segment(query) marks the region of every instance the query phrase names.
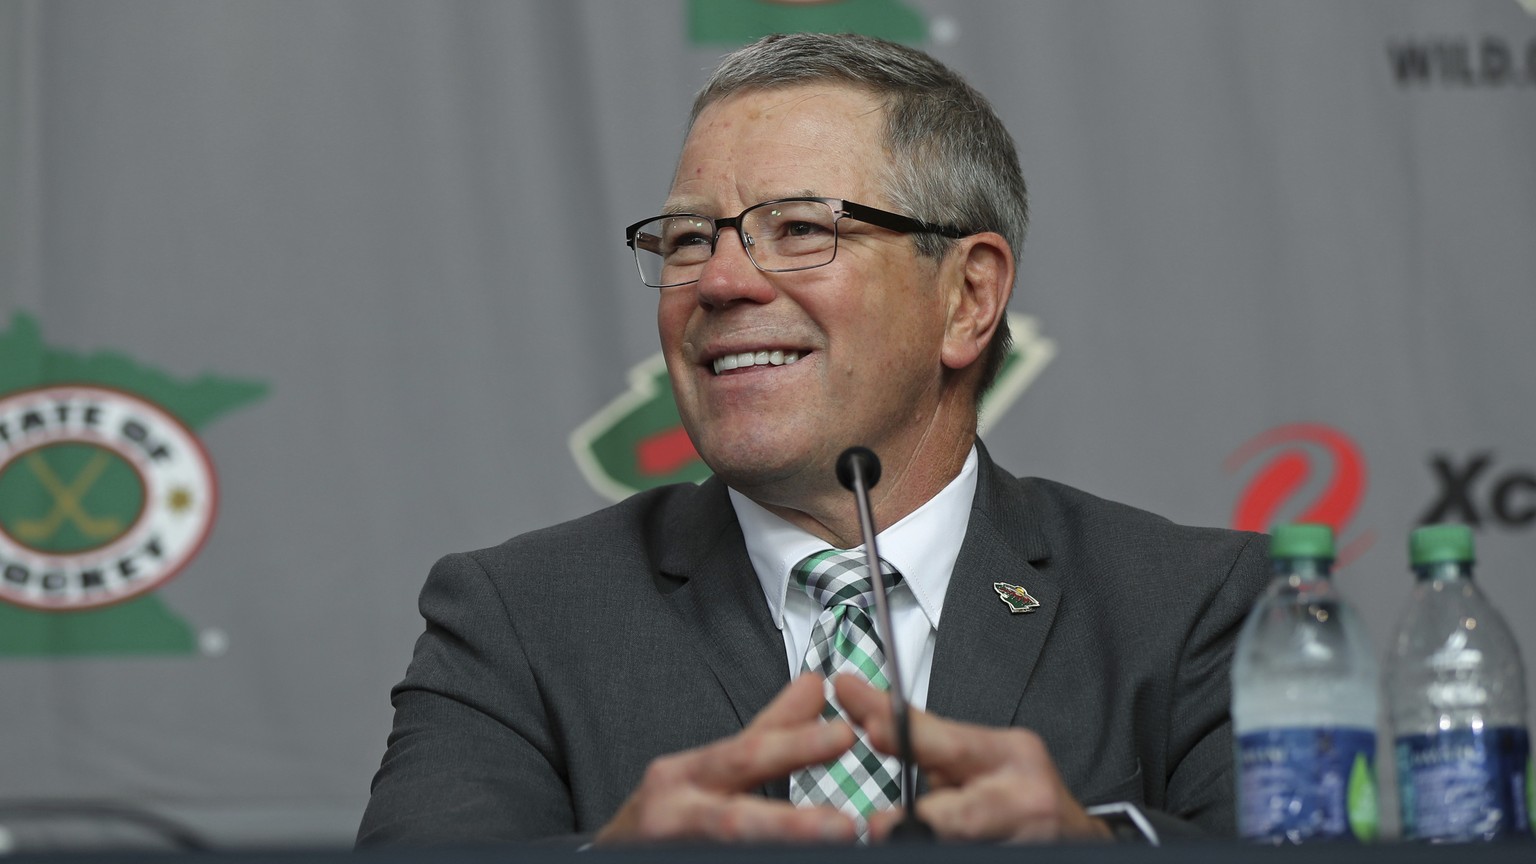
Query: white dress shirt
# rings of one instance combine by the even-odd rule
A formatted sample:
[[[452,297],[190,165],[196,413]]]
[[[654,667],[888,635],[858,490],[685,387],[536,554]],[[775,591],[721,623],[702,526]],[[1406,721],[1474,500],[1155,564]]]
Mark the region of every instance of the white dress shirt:
[[[974,445],[958,475],[928,502],[876,535],[880,557],[900,572],[904,582],[889,593],[889,597],[901,676],[910,703],[919,708],[925,707],[937,629],[947,589],[966,531],[976,489],[978,456]],[[791,679],[799,675],[813,627],[823,607],[803,591],[790,589],[790,570],[808,555],[827,549],[828,542],[793,525],[732,489],[728,491],[744,535],[746,548],[765,595],[775,626],[782,632]],[[850,492],[849,509],[855,506]]]

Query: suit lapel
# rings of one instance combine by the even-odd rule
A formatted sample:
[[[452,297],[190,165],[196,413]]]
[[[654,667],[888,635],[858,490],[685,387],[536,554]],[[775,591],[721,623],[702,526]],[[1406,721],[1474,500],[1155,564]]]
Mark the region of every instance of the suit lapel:
[[[1015,479],[998,469],[978,442],[981,459],[976,497],[965,539],[946,594],[935,649],[927,701],[928,710],[941,716],[991,726],[1009,726],[1015,718],[1059,606],[1061,590],[1054,577],[1031,566],[1050,557],[1050,548],[1040,524],[1041,514]],[[1041,605],[1028,613],[1013,614],[992,585],[998,581],[1024,587]],[[1008,526],[1007,535],[996,526]]]
[[[682,631],[717,680],[744,727],[790,681],[782,634],[773,625],[769,608],[746,551],[742,535],[723,483],[713,477],[671,515],[663,535],[668,543],[659,565],[662,579],[681,584],[664,596]],[[788,797],[788,779],[767,786],[768,795]]]

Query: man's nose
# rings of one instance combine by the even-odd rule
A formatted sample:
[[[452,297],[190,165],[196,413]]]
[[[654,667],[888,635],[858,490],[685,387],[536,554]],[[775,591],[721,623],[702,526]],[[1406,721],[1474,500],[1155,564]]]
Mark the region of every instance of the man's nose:
[[[699,304],[708,307],[720,307],[739,302],[767,303],[776,293],[773,285],[752,262],[747,253],[743,239],[750,244],[750,236],[741,234],[739,228],[722,226],[718,231],[712,256],[706,261],[697,284]]]

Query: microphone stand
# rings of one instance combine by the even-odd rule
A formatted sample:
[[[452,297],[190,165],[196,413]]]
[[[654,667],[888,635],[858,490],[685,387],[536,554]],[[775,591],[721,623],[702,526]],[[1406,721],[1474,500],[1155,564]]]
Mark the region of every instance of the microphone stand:
[[[844,450],[837,463],[837,474],[841,483],[854,494],[866,553],[866,564],[874,586],[877,626],[882,636],[889,668],[890,692],[900,768],[904,818],[892,830],[890,841],[901,843],[931,843],[936,838],[933,829],[916,815],[914,764],[910,731],[910,713],[897,660],[894,629],[886,593],[885,582],[876,545],[876,536],[868,490],[878,483],[881,468],[878,458],[869,448],[857,446]]]

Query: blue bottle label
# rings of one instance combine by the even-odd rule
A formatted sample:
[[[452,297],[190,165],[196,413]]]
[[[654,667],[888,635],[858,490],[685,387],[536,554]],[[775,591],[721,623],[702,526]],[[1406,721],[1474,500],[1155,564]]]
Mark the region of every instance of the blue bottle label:
[[[1241,837],[1258,842],[1295,843],[1314,841],[1368,842],[1375,839],[1378,826],[1378,807],[1374,764],[1376,737],[1374,731],[1359,728],[1309,727],[1258,730],[1238,736],[1238,826]]]
[[[1426,734],[1398,736],[1395,749],[1403,816],[1403,839],[1466,841],[1529,836],[1531,832],[1528,796],[1530,792],[1530,742],[1526,729],[1501,727],[1476,729],[1464,728]]]

